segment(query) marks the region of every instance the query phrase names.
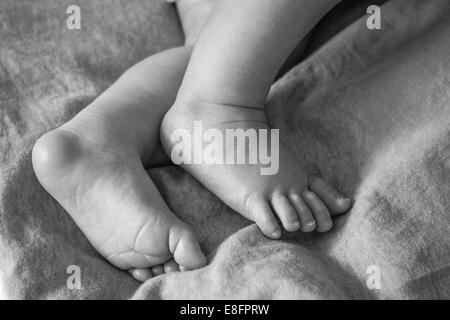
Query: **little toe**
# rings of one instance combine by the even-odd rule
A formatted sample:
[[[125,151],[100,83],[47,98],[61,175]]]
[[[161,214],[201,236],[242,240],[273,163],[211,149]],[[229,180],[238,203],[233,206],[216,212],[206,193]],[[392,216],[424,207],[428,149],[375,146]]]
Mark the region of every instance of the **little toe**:
[[[272,196],[271,201],[272,207],[280,219],[284,227],[288,232],[292,232],[296,231],[300,229],[300,223],[296,212],[287,198],[283,194],[277,193]]]
[[[165,273],[164,268],[164,266],[162,265],[159,265],[152,267],[151,270],[154,276],[158,276],[161,275]]]
[[[129,272],[137,281],[144,282],[149,279],[153,277],[152,271],[150,269],[146,268],[138,268],[140,269],[135,268],[134,269],[130,269]]]
[[[310,232],[314,231],[316,227],[316,223],[314,219],[313,215],[308,207],[300,195],[296,193],[294,193],[290,195],[290,199],[292,204],[296,210],[300,220],[301,226],[301,230],[304,232]]]
[[[169,238],[169,246],[170,250],[173,254],[175,262],[179,265],[182,265],[189,269],[197,269],[202,267],[206,265],[206,258],[203,253],[197,240],[195,235],[190,227],[184,223],[180,222],[181,223],[176,224],[170,229]]]
[[[303,198],[310,209],[314,215],[317,226],[317,231],[321,232],[325,232],[331,229],[333,224],[331,219],[330,214],[327,208],[323,202],[318,198],[316,194],[308,190],[303,192]]]
[[[266,199],[262,198],[254,198],[247,200],[250,201],[247,206],[248,210],[249,218],[256,222],[256,223],[264,235],[270,238],[275,239],[279,239],[281,236],[281,231],[279,226],[275,218],[271,208]]]
[[[179,267],[177,263],[172,259],[169,260],[169,261],[165,263],[163,268],[165,273],[170,273],[179,271]]]
[[[330,213],[334,215],[342,214],[346,212],[350,209],[352,203],[350,199],[345,197],[340,193],[331,185],[321,178],[314,178],[311,183],[310,190],[316,194],[323,202],[328,208]]]

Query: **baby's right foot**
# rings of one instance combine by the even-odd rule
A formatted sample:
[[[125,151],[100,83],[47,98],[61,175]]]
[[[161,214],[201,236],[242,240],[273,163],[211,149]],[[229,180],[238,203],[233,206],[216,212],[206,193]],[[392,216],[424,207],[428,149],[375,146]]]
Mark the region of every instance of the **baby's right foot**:
[[[284,1],[280,4],[276,1],[248,1],[241,7],[239,1],[217,0],[197,40],[174,105],[166,114],[161,125],[161,141],[166,151],[173,159],[230,207],[247,218],[256,222],[264,234],[272,238],[279,238],[282,232],[276,220],[277,216],[285,230],[326,231],[332,227],[331,215],[345,213],[350,207],[351,201],[343,197],[330,185],[320,178],[310,179],[306,173],[296,162],[293,154],[278,141],[276,131],[268,147],[269,131],[263,109],[273,80],[291,51],[320,18],[334,5],[336,1],[315,1],[306,11],[301,1]],[[195,8],[196,2],[207,4],[206,0],[180,0],[178,8],[183,22],[182,2]],[[270,164],[270,174],[265,167],[269,157],[275,158],[274,169]],[[186,13],[183,26],[187,30],[189,17]],[[203,135],[201,127],[208,131]],[[229,132],[231,138],[225,140]]]
[[[344,213],[350,208],[351,201],[343,196],[330,185],[320,178],[309,179],[307,174],[296,162],[291,152],[281,144],[266,136],[264,145],[259,140],[270,130],[265,121],[264,111],[256,107],[229,105],[198,100],[194,102],[178,102],[166,113],[161,126],[161,141],[168,155],[177,157],[181,154],[190,161],[181,161],[180,165],[230,207],[245,217],[255,222],[267,237],[278,239],[282,234],[275,217],[279,218],[285,230],[291,232],[299,230],[310,232],[315,229],[321,232],[328,231],[332,226],[331,216]],[[263,169],[260,154],[268,151],[270,148],[271,158],[278,158],[275,172],[261,173],[268,168]],[[211,149],[212,142],[219,143],[213,154],[217,155],[214,161],[204,161],[203,156]],[[238,164],[234,157],[239,153],[247,159],[254,158],[255,162],[250,164],[248,160]],[[239,132],[247,137],[226,139],[230,130],[232,134]],[[197,136],[210,142],[197,141]],[[198,123],[201,123],[202,129],[198,129]],[[238,139],[244,144],[239,145]],[[267,148],[267,143],[273,144]],[[253,149],[250,145],[257,146]]]

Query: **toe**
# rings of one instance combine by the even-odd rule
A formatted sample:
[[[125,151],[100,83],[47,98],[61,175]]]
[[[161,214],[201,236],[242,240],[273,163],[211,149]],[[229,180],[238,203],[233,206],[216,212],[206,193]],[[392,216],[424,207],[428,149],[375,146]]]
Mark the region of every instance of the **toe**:
[[[331,229],[332,225],[332,221],[329,212],[327,208],[319,198],[311,191],[307,190],[308,191],[303,192],[303,198],[310,209],[314,215],[317,226],[317,231],[321,232],[325,232]]]
[[[296,211],[299,217],[301,225],[301,230],[304,232],[312,232],[316,227],[316,223],[314,219],[313,215],[308,207],[305,203],[300,195],[296,193],[294,193],[290,195],[290,199],[292,204]]]
[[[158,276],[164,274],[165,270],[164,272],[164,266],[162,265],[159,265],[152,267],[151,270],[154,276]]]
[[[172,226],[169,232],[169,249],[173,254],[175,262],[179,265],[183,265],[185,267],[189,269],[197,269],[202,267],[206,265],[206,258],[203,253],[197,240],[195,235],[190,227],[184,223],[181,222]]]
[[[137,281],[144,282],[149,279],[153,277],[153,275],[150,269],[144,268],[140,269],[130,269],[129,272]]]
[[[314,178],[311,183],[310,190],[316,194],[323,202],[328,208],[330,213],[333,215],[342,214],[349,210],[351,205],[351,200],[345,197],[341,194],[332,186],[321,178]]]
[[[177,263],[172,259],[170,260],[164,264],[164,272],[166,273],[170,273],[179,271],[179,267]]]
[[[300,227],[300,223],[296,212],[289,201],[284,195],[277,193],[272,196],[271,201],[272,207],[274,211],[280,219],[286,231],[291,232],[297,231]]]
[[[270,238],[275,239],[279,239],[281,236],[281,231],[279,226],[275,218],[271,208],[267,200],[261,197],[262,198],[249,198],[247,204],[247,210],[249,218],[253,220],[258,226],[264,235]]]

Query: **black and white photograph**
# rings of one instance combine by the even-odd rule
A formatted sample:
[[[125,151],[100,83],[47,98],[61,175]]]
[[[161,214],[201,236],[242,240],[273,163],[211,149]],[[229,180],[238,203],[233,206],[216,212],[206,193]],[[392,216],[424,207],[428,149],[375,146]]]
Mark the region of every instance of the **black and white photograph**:
[[[246,315],[263,319],[278,315],[274,300],[289,300],[301,307],[304,300],[450,300],[450,0],[0,0],[0,300],[177,300],[168,318],[231,318]]]

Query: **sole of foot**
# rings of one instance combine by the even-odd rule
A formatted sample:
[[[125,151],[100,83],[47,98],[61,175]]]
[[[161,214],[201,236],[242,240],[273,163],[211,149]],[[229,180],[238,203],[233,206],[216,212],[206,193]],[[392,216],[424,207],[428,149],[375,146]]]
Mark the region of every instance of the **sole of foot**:
[[[144,281],[152,276],[179,270],[179,266],[186,270],[199,268],[205,265],[206,259],[190,226],[178,219],[167,206],[145,170],[136,151],[124,146],[120,147],[117,141],[102,140],[98,136],[108,136],[108,130],[101,130],[100,126],[89,129],[72,121],[69,124],[45,134],[35,144],[32,154],[32,162],[37,177],[42,185],[65,209],[98,252],[111,263],[120,269],[127,270],[139,281]]]

